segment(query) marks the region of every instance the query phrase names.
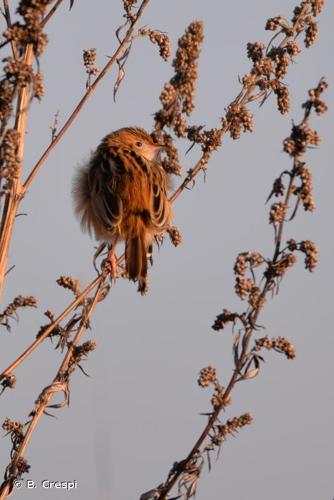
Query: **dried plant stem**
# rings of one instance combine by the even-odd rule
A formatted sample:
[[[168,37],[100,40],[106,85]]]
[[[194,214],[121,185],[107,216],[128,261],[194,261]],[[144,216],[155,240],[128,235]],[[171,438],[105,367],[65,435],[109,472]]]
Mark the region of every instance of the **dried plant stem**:
[[[265,278],[257,305],[250,307],[246,317],[245,325],[250,325],[245,328],[241,343],[242,347],[241,352],[232,375],[220,402],[211,415],[205,427],[191,450],[185,459],[179,462],[175,472],[166,482],[161,488],[160,492],[159,500],[166,500],[169,493],[178,481],[181,475],[185,473],[188,465],[198,452],[201,446],[209,435],[218,420],[221,411],[225,408],[229,401],[231,392],[232,392],[237,382],[242,380],[241,373],[249,359],[249,345],[253,334],[256,329],[256,325],[262,308],[260,304],[264,304],[266,296],[272,289],[272,278],[269,273]],[[278,261],[281,254],[281,245],[285,224],[288,221],[284,218],[279,224],[277,228],[273,258],[271,264],[273,268]],[[293,161],[293,166],[290,173],[290,181],[285,195],[284,206],[288,208],[293,194],[293,188],[296,177],[296,171],[297,161],[295,157]],[[302,122],[302,126],[307,123],[310,114],[307,110]]]
[[[58,317],[38,339],[34,342],[14,361],[0,374],[0,381],[14,371],[48,336],[58,325],[80,302],[99,282],[103,276],[102,274],[88,286],[77,299],[70,304]],[[209,160],[208,153],[203,153],[201,158],[189,172],[187,176],[177,189],[174,192],[169,199],[173,203],[182,193],[194,179],[196,176],[203,168]],[[125,256],[124,252],[117,260],[117,265],[120,265],[124,260]],[[222,133],[225,134],[228,130],[228,124],[223,128]],[[292,180],[288,190],[289,196],[291,193]],[[281,228],[278,229],[278,234],[280,234]]]
[[[101,75],[106,73],[111,66],[112,60],[116,60],[122,52],[115,52],[113,57],[102,71],[73,112],[69,119],[54,140],[46,150],[25,182],[25,190],[27,189],[34,176],[40,168],[57,143],[78,114],[85,101],[87,100],[102,77]],[[0,374],[0,380],[7,376],[15,370],[53,330],[57,325],[61,321],[68,315],[79,302],[76,300],[66,308],[53,324],[51,324],[47,331],[32,344],[23,353]],[[204,152],[193,168],[189,170],[187,175],[169,199],[173,203],[194,180],[198,173],[204,169],[210,159],[212,152]],[[240,93],[233,102],[241,105],[245,105],[251,101],[260,99],[263,95],[252,96],[255,85]],[[279,249],[283,228],[283,226],[279,226],[275,255],[275,261],[279,254]],[[98,283],[94,280],[80,296],[81,300]],[[221,130],[221,138],[228,132],[230,125],[228,117],[225,124]],[[130,36],[129,31],[133,26],[132,24],[122,42],[124,44],[123,49],[126,44],[125,39],[129,40]],[[142,3],[137,15],[137,19],[140,14],[148,1]],[[284,45],[291,36],[285,36],[280,45]],[[124,260],[124,253],[118,258],[118,265]],[[291,180],[287,194],[291,195],[292,178]],[[303,15],[305,11],[301,11],[299,18]]]
[[[11,18],[10,11],[8,3],[8,0],[3,0],[4,10],[5,15],[8,28],[9,27],[11,27]],[[13,40],[10,41],[11,45],[12,53],[15,60],[17,58],[16,53],[16,48],[15,44]]]
[[[49,402],[56,392],[64,391],[65,386],[69,382],[63,380],[64,373],[68,368],[75,346],[77,346],[84,332],[87,328],[87,325],[92,314],[99,300],[100,294],[104,284],[105,276],[99,280],[98,287],[91,303],[83,316],[80,326],[73,340],[70,345],[62,362],[51,384],[44,389],[38,399],[37,407],[33,412],[33,416],[29,424],[22,441],[13,460],[11,462],[10,467],[14,469],[18,461],[23,455],[29,443],[33,433],[38,423],[46,409]],[[12,485],[10,480],[6,480],[3,484],[0,491],[0,500],[4,500],[10,494]]]
[[[64,0],[57,0],[55,4],[50,10],[47,15],[46,15],[41,23],[42,27],[46,27],[45,26],[53,15],[54,15],[56,11],[59,7],[63,1]]]
[[[32,181],[52,151],[72,124],[86,102],[95,90],[100,82],[119,58],[124,52],[132,36],[134,30],[149,0],[143,0],[122,41],[113,55],[82,98],[62,128],[48,147],[44,152],[21,187],[20,183],[21,173],[21,168],[17,180],[14,181],[10,192],[6,197],[1,225],[0,246],[0,297],[2,293],[8,257],[9,248],[14,224],[18,208]],[[29,99],[29,86],[25,86],[21,91],[18,102],[17,123],[16,127],[20,134],[20,145],[19,158],[22,159],[26,126],[26,121]],[[33,52],[32,47],[28,44],[24,62],[31,65]],[[46,23],[62,2],[58,1],[45,18],[44,23]]]
[[[127,31],[123,39],[118,48],[92,84],[82,98],[64,125],[51,143],[44,152],[32,170],[23,184],[22,189],[22,195],[24,196],[32,181],[52,151],[60,141],[65,133],[72,124],[86,102],[95,90],[99,83],[125,51],[127,45],[130,40],[134,30],[145,8],[149,2],[149,0],[143,0],[133,21]]]
[[[57,328],[62,320],[81,303],[84,298],[98,285],[103,283],[109,271],[103,271],[94,281],[90,283],[80,295],[51,323],[31,345],[13,362],[0,374],[0,381],[12,373],[52,332],[56,328]]]
[[[229,401],[230,395],[236,384],[239,380],[241,371],[248,359],[249,350],[249,346],[261,309],[252,307],[248,314],[250,322],[253,326],[247,329],[244,334],[242,341],[242,349],[237,366],[234,370],[230,380],[223,395],[221,403],[214,411],[210,417],[205,427],[187,457],[179,463],[179,466],[176,472],[165,484],[161,491],[161,495],[158,500],[166,500],[169,493],[180,477],[186,470],[187,466],[198,451],[205,440],[208,436],[214,425],[217,421],[221,412]],[[260,296],[263,300],[266,296],[270,287],[270,278],[268,277],[265,281]],[[273,265],[277,262],[280,249],[280,245],[278,242],[278,247],[276,247],[273,260]],[[279,225],[279,232],[282,237],[285,220]],[[288,204],[292,193],[291,189],[287,191],[286,200]]]
[[[16,115],[15,128],[19,134],[18,152],[17,153],[19,163],[17,177],[12,181],[9,192],[6,195],[1,223],[0,236],[0,297],[1,297],[6,270],[9,248],[18,207],[22,198],[22,188],[20,182],[25,141],[28,106],[29,102],[30,87],[27,83],[20,91],[18,98]],[[27,44],[23,62],[31,67],[33,55],[33,49],[31,44]]]

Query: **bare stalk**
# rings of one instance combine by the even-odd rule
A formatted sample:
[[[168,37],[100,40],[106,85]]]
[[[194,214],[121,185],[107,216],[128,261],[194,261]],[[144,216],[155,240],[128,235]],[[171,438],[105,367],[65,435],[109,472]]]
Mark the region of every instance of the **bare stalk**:
[[[23,184],[22,189],[22,194],[24,196],[32,181],[52,151],[58,144],[65,133],[72,124],[86,102],[95,90],[99,83],[115,63],[123,54],[130,40],[134,30],[145,8],[149,2],[149,0],[143,0],[143,1],[136,15],[118,48],[92,84],[82,98],[64,125],[51,143],[44,152],[32,170]]]
[[[259,358],[253,357],[258,349],[254,347],[250,350],[250,343],[254,334],[258,328],[257,323],[261,312],[268,296],[278,284],[278,280],[282,278],[287,269],[293,265],[295,261],[293,253],[286,254],[282,244],[286,222],[290,220],[287,216],[287,212],[291,205],[293,196],[300,192],[296,207],[292,212],[293,218],[300,200],[303,200],[304,208],[311,211],[314,209],[310,180],[306,186],[297,187],[296,182],[300,177],[303,183],[306,175],[304,162],[301,161],[302,156],[310,145],[318,144],[320,140],[316,132],[308,127],[308,121],[312,106],[318,114],[322,114],[327,108],[325,104],[320,98],[321,93],[328,87],[324,80],[320,80],[317,88],[309,91],[310,98],[303,106],[305,110],[303,119],[299,125],[293,127],[290,137],[284,141],[284,151],[294,158],[290,172],[286,173],[290,177],[283,203],[277,204],[282,207],[282,213],[277,213],[277,219],[273,218],[272,211],[276,204],[271,207],[271,221],[275,226],[275,243],[272,260],[268,261],[266,269],[263,275],[263,285],[255,301],[250,300],[250,306],[247,312],[241,315],[234,314],[234,318],[239,318],[243,324],[244,332],[241,338],[241,351],[238,355],[239,337],[234,346],[235,356],[235,368],[218,404],[214,405],[214,410],[210,415],[206,425],[185,459],[177,463],[170,473],[166,482],[153,491],[157,492],[159,500],[166,500],[173,487],[178,483],[184,474],[191,474],[191,467],[198,473],[194,477],[194,488],[187,491],[185,498],[190,498],[196,490],[196,481],[201,469],[196,468],[196,457],[200,456],[203,443],[210,438],[213,443],[217,445],[213,438],[219,422],[219,415],[231,401],[231,394],[238,382],[255,377],[259,371]],[[289,239],[287,248],[292,252],[298,250],[305,253],[305,267],[313,272],[316,261],[316,251],[313,242],[304,242],[298,243]],[[291,352],[287,354],[292,358],[295,354],[290,343]],[[209,444],[206,448],[208,452],[212,451],[213,446]],[[307,249],[305,244],[309,245],[313,255]],[[281,194],[281,186],[275,193]],[[255,361],[255,368],[251,370],[253,361]],[[309,260],[311,256],[313,263]],[[274,189],[271,195],[275,194]]]
[[[49,21],[51,18],[55,13],[61,4],[62,4],[63,0],[57,0],[53,7],[50,10],[41,23],[42,27],[46,27],[45,26]]]
[[[188,171],[187,175],[170,197],[170,201],[173,202],[189,187],[199,173],[206,168],[212,154],[219,145],[214,138],[208,149],[203,152],[200,158],[193,167]],[[55,140],[51,143],[35,166],[30,175],[25,183],[26,189],[45,160],[77,115],[82,106],[90,95],[90,89],[95,88],[102,77],[101,74],[107,72],[110,67],[111,59],[109,62],[82,99],[71,115],[69,119],[59,133]],[[250,85],[246,85],[233,101],[229,107],[236,105],[240,107],[244,107],[251,102],[263,99],[264,93],[254,94],[256,87],[255,83]],[[0,380],[13,372],[30,354],[48,335],[44,332],[42,338],[37,339],[34,343],[2,372],[0,376]],[[301,19],[308,13],[307,6],[304,6],[296,19],[294,25],[280,43],[278,47],[283,47],[286,43],[297,35]],[[219,142],[227,132],[235,125],[236,118],[234,114],[227,112],[224,118],[222,129],[217,129]],[[62,320],[73,310],[75,301],[65,309],[63,313],[59,316]],[[82,296],[87,295],[92,287],[96,286],[96,279],[86,289]],[[118,265],[123,262],[125,256],[124,253],[118,258]],[[118,58],[122,52],[115,52],[113,59]],[[144,9],[144,1],[140,7]],[[126,46],[125,40],[126,36],[122,41]],[[140,16],[140,8],[137,15]],[[48,333],[53,332],[51,329]]]
[[[98,286],[93,299],[83,315],[80,326],[73,340],[70,344],[61,364],[51,384],[42,391],[36,402],[36,406],[32,413],[32,418],[25,433],[21,443],[17,450],[13,459],[6,470],[15,471],[19,468],[19,463],[23,456],[39,421],[46,410],[50,401],[57,392],[63,392],[65,396],[64,404],[68,403],[70,373],[69,366],[72,358],[74,350],[88,326],[89,320],[99,300],[101,291],[103,287],[105,276],[99,280]],[[4,500],[10,494],[13,487],[13,481],[16,479],[15,472],[13,474],[9,473],[9,477],[5,479],[0,490],[0,500]],[[54,405],[55,408],[63,406],[63,404]]]
[[[10,243],[18,207],[22,198],[22,190],[20,181],[22,170],[22,165],[25,141],[28,108],[30,87],[27,83],[20,91],[18,99],[16,115],[15,128],[19,134],[19,143],[17,155],[19,161],[17,176],[11,183],[10,190],[6,195],[1,223],[0,236],[0,297],[1,297],[6,271]],[[31,67],[33,55],[33,49],[31,44],[27,45],[24,57],[24,63]]]
[[[59,325],[87,296],[96,286],[103,282],[107,275],[107,271],[103,271],[96,279],[92,281],[74,301],[70,304],[65,309],[38,337],[24,352],[3,371],[0,375],[0,381],[6,377],[12,374],[21,363],[44,341]]]
[[[10,28],[12,24],[11,21],[11,16],[9,7],[8,0],[3,0],[4,10],[5,15],[8,28],[9,26]],[[12,53],[15,60],[17,58],[15,42],[11,40],[11,45]]]
[[[21,91],[18,102],[17,119],[16,128],[20,134],[20,146],[19,156],[21,164],[17,179],[13,182],[10,193],[6,195],[6,199],[3,212],[0,237],[0,297],[2,292],[5,278],[10,243],[18,207],[33,179],[40,169],[51,152],[56,146],[74,121],[77,116],[86,102],[95,90],[99,83],[124,52],[127,46],[149,0],[143,0],[135,16],[131,18],[130,25],[118,48],[82,98],[62,128],[48,147],[44,152],[39,160],[28,176],[22,186],[20,182],[22,169],[22,162],[29,97],[29,85],[26,85]],[[31,66],[33,53],[32,47],[28,44],[24,61]],[[45,18],[43,22],[45,24],[55,12],[61,3],[59,0]]]

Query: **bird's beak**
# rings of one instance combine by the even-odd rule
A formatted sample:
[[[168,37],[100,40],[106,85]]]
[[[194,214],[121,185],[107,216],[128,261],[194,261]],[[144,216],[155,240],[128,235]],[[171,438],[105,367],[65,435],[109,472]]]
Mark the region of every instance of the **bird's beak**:
[[[159,144],[154,144],[154,151],[155,159],[159,161],[160,159],[161,152],[163,152],[166,148],[166,146]]]

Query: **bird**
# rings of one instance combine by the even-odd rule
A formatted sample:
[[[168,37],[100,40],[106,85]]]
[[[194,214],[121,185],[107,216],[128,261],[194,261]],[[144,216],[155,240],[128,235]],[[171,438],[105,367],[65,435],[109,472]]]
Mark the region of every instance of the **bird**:
[[[110,263],[112,277],[116,278],[116,268],[115,247],[121,241],[125,241],[125,269],[130,280],[138,282],[138,291],[145,295],[147,288],[148,259],[151,253],[154,237],[169,227],[173,217],[173,211],[168,197],[169,177],[160,161],[160,153],[165,147],[154,142],[151,136],[141,127],[124,127],[106,135],[87,161],[80,166],[75,175],[72,190],[75,212],[80,220],[81,228],[102,243],[108,244],[110,249],[107,259]]]

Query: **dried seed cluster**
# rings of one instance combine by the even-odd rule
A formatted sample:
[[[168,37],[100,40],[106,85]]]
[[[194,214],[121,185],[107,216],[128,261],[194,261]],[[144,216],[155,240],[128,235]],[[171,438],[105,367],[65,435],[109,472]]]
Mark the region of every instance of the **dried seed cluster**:
[[[80,366],[81,361],[84,357],[88,356],[88,354],[96,349],[96,342],[91,341],[87,341],[82,344],[78,346],[75,346],[73,350],[71,359],[68,366],[67,375],[70,375],[74,370],[76,366]]]
[[[11,114],[12,110],[12,102],[13,96],[12,91],[12,87],[9,81],[5,79],[1,81],[0,82],[0,120],[5,123],[7,122]]]
[[[136,16],[135,15],[132,11],[133,6],[137,3],[137,0],[123,0],[123,5],[125,12],[125,17],[132,22],[134,21]]]
[[[295,186],[293,188],[293,193],[299,197],[302,201],[305,211],[314,211],[316,208],[316,204],[313,197],[313,192],[312,175],[311,171],[304,163],[300,162],[297,168],[296,167],[295,175],[300,178],[301,184],[299,187]]]
[[[230,396],[226,397],[224,397],[225,390],[223,386],[222,386],[217,382],[216,381],[213,395],[211,399],[211,403],[214,410],[227,406],[231,402],[231,398]]]
[[[318,250],[315,244],[310,240],[306,240],[299,243],[299,250],[305,254],[305,268],[311,272],[312,272],[316,269],[318,261]]]
[[[71,290],[76,297],[80,295],[81,291],[80,288],[80,284],[79,280],[77,280],[69,276],[62,276],[56,280],[57,284],[63,288]]]
[[[10,331],[9,319],[12,317],[17,317],[17,311],[19,308],[32,307],[37,308],[37,299],[33,296],[23,296],[19,295],[12,301],[0,315],[0,325],[5,326]]]
[[[43,73],[39,72],[35,72],[33,76],[33,97],[38,98],[36,99],[41,100],[44,95],[45,90],[43,80],[44,82],[44,77]]]
[[[92,75],[94,75],[93,76],[97,74],[99,70],[95,65],[96,59],[96,48],[92,48],[84,50],[83,51],[83,59],[87,74]]]
[[[83,58],[84,66],[85,66],[88,77],[86,84],[87,89],[90,86],[92,77],[98,74],[99,70],[99,68],[95,66],[96,58],[96,50],[95,48],[91,48],[89,49],[83,50]]]
[[[33,79],[33,71],[31,66],[19,60],[15,60],[12,56],[5,59],[6,63],[4,67],[4,72],[7,79],[13,86],[21,86],[26,85],[32,83]]]
[[[252,279],[246,278],[242,278],[238,276],[236,278],[235,289],[235,293],[243,300],[247,299],[252,290],[253,286],[254,286],[254,282]]]
[[[48,39],[46,34],[42,32],[43,29],[42,20],[48,6],[53,1],[49,0],[21,0],[17,9],[17,13],[23,17],[24,23],[16,22],[4,32],[4,37],[8,40],[13,41],[20,52],[22,54],[26,45],[28,44],[32,44],[35,56],[40,56],[45,48]]]
[[[293,125],[291,133],[289,137],[283,141],[283,149],[291,156],[295,157],[296,159],[300,159],[307,150],[308,146],[318,146],[320,143],[320,138],[317,132],[309,127],[306,122],[304,122],[299,125]]]
[[[203,30],[203,23],[200,21],[195,21],[190,24],[185,33],[179,40],[176,56],[173,62],[173,66],[175,70],[175,74],[170,83],[174,86],[177,91],[182,104],[182,112],[189,116],[194,108],[195,84],[197,79],[198,65],[198,61],[204,37]]]
[[[259,253],[254,251],[250,252],[243,252],[238,255],[234,267],[234,273],[236,274],[235,293],[243,300],[248,299],[249,304],[255,309],[260,309],[265,304],[265,298],[260,289],[256,284],[255,278],[254,269],[258,267],[264,263],[264,257]],[[247,272],[250,272],[252,278],[245,278]]]
[[[213,366],[208,366],[208,367],[201,369],[199,377],[197,381],[199,386],[203,387],[207,387],[211,384],[216,384],[218,380],[217,377],[216,370]]]
[[[165,146],[166,150],[166,157],[161,159],[161,164],[167,173],[176,175],[180,176],[182,172],[179,160],[179,156],[177,148],[175,147],[173,139],[171,135],[159,129],[160,130],[156,130],[151,134],[154,141]]]
[[[13,108],[13,103],[18,94],[19,89],[27,85],[31,91],[31,97],[36,98],[40,100],[44,94],[43,75],[39,71],[34,72],[32,66],[24,61],[25,54],[25,50],[28,44],[32,46],[34,54],[36,58],[41,55],[47,43],[47,37],[43,32],[43,20],[47,7],[53,2],[50,0],[20,0],[17,10],[17,13],[23,17],[23,22],[16,22],[7,28],[3,35],[6,40],[11,42],[13,49],[13,56],[3,59],[4,65],[3,71],[4,76],[0,81],[0,119],[2,123],[2,134],[0,138],[3,145],[4,135],[6,132],[7,124],[12,114]],[[0,169],[3,164],[3,154],[0,154]],[[7,184],[2,192],[6,192]]]
[[[195,87],[198,74],[198,60],[200,53],[202,43],[204,38],[202,22],[195,21],[190,24],[185,33],[179,40],[176,55],[173,61],[173,65],[175,72],[174,76],[165,84],[160,96],[162,107],[159,111],[155,113],[155,123],[154,138],[160,143],[165,145],[167,157],[163,161],[163,167],[170,173],[180,174],[180,169],[177,151],[173,145],[173,141],[170,135],[164,131],[165,127],[172,129],[177,137],[186,137],[188,128],[187,122],[185,116],[189,116],[194,109]]]
[[[195,143],[199,143],[204,154],[203,158],[205,163],[209,158],[209,157],[213,151],[217,150],[221,144],[222,140],[223,130],[215,128],[207,130],[203,130],[203,126],[192,126],[187,128],[187,137],[190,141]]]
[[[305,108],[307,113],[311,113],[312,107],[318,115],[320,115],[327,111],[328,108],[325,102],[321,98],[322,92],[328,88],[328,83],[322,78],[319,82],[317,87],[313,89],[309,90],[308,95],[309,93],[309,99],[303,104],[303,108]]]
[[[281,34],[284,38],[277,46],[272,45],[273,39],[267,48],[263,43],[258,41],[247,44],[247,55],[253,64],[251,71],[242,77],[243,88],[237,99],[228,106],[226,114],[222,119],[223,130],[229,130],[232,139],[238,139],[242,131],[247,132],[253,129],[253,115],[247,108],[248,103],[262,95],[264,100],[272,90],[276,96],[278,109],[282,114],[288,112],[290,108],[290,101],[288,88],[281,80],[286,76],[288,67],[301,50],[295,38],[301,32],[305,31],[305,46],[309,47],[315,40],[317,33],[317,25],[314,19],[323,9],[319,2],[315,7],[313,0],[304,1],[295,9],[293,18],[290,23],[282,16],[271,18],[267,21],[265,28],[271,31],[277,31],[276,36]],[[259,94],[254,93],[255,88]]]
[[[233,313],[227,309],[223,309],[223,312],[217,316],[213,325],[212,324],[212,329],[216,331],[218,331],[224,329],[227,324],[230,323],[236,324],[235,323],[239,316],[237,313]]]
[[[1,150],[0,151],[0,177],[4,178],[8,181],[11,181],[17,178],[20,165],[20,162],[17,154],[19,143],[19,133],[14,129],[8,129],[5,134]]]
[[[279,202],[271,205],[269,216],[269,223],[271,224],[278,225],[283,223],[285,219],[286,209],[287,211],[287,207],[283,202]]]
[[[264,261],[263,257],[257,252],[243,252],[238,255],[234,267],[234,273],[240,276],[244,276],[249,268],[253,268],[257,267],[263,263]]]
[[[171,48],[169,36],[165,33],[159,31],[146,28],[139,29],[139,34],[142,36],[148,36],[151,42],[158,45],[161,56],[166,62],[170,56],[171,52]]]
[[[269,264],[268,271],[267,269],[266,275],[270,276],[271,277],[282,277],[290,267],[291,267],[296,263],[297,257],[292,253],[284,253],[280,259],[279,259],[274,263]]]
[[[24,424],[10,420],[8,417],[3,423],[2,427],[10,436],[12,444],[11,454],[11,458],[15,463],[15,470],[12,466],[12,461],[7,467],[5,474],[5,481],[12,478],[19,477],[24,473],[29,471],[30,467],[27,461],[22,457],[17,460],[15,460],[16,455],[19,448],[24,438]]]
[[[227,114],[222,118],[222,125],[223,129],[228,129],[232,138],[236,140],[240,138],[241,131],[248,132],[246,131],[252,132],[253,128],[253,114],[243,105],[237,103],[233,103],[228,106]]]
[[[179,229],[175,226],[170,226],[167,230],[167,232],[173,245],[176,247],[180,244],[182,243],[182,235]]]
[[[212,444],[219,447],[229,434],[234,435],[241,428],[252,423],[253,419],[252,415],[249,413],[227,420],[226,424],[220,425],[216,425],[214,429],[214,434],[212,437]]]
[[[2,427],[6,432],[11,433],[14,437],[16,439],[20,439],[23,437],[24,433],[24,426],[22,423],[13,421],[8,418],[3,422]]]
[[[259,351],[263,348],[270,350],[272,349],[285,354],[288,359],[294,359],[296,356],[296,352],[295,348],[291,342],[285,337],[270,338],[267,336],[262,338],[255,340],[255,344],[254,351]]]

